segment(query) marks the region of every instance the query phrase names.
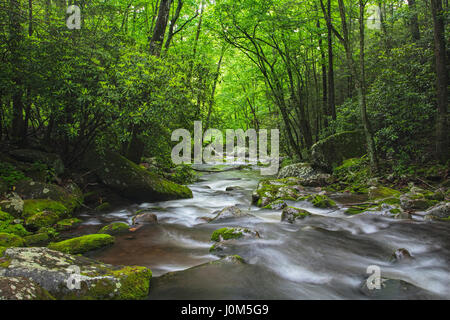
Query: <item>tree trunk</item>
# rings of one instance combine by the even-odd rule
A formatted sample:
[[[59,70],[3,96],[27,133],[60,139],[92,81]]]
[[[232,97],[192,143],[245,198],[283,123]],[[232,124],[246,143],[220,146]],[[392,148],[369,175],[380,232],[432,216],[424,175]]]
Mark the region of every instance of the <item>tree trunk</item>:
[[[435,62],[436,74],[436,83],[437,105],[438,112],[436,126],[436,157],[444,164],[448,159],[448,151],[447,116],[448,92],[447,93],[448,78],[446,60],[446,46],[444,33],[445,25],[442,7],[441,0],[431,0],[431,5],[434,29]]]
[[[412,37],[414,41],[420,40],[420,33],[418,21],[418,16],[416,8],[415,0],[408,0],[408,5],[410,13],[409,24]]]
[[[150,54],[158,57],[160,56],[162,47],[164,40],[165,33],[169,17],[171,2],[171,0],[161,0],[157,19],[152,38],[150,42]]]

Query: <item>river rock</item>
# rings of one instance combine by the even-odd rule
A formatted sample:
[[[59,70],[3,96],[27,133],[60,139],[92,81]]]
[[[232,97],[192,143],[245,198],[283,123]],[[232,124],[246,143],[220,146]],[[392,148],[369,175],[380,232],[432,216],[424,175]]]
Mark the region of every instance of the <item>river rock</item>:
[[[399,248],[401,249],[397,249],[393,254],[391,258],[393,260],[396,262],[400,262],[412,260],[413,258],[408,250],[403,248]]]
[[[314,144],[311,149],[311,154],[312,166],[326,171],[327,172],[331,172],[333,168],[340,165],[343,160],[351,158],[360,157],[366,153],[366,143],[364,133],[361,131],[347,131],[332,135]]]
[[[128,224],[121,222],[114,222],[116,223],[112,223],[100,229],[98,232],[100,234],[116,235],[125,233],[129,232],[130,227]]]
[[[400,204],[402,209],[409,211],[422,211],[427,209],[433,206],[433,205],[437,203],[437,201],[435,200],[427,199],[423,194],[419,193],[410,192],[400,196]]]
[[[136,224],[156,224],[158,220],[157,217],[157,215],[151,212],[145,211],[144,212],[140,212],[136,215],[133,217],[132,221],[133,225]]]
[[[46,164],[49,167],[54,169],[56,174],[59,175],[63,174],[65,169],[64,164],[59,155],[52,153],[48,153],[37,150],[31,149],[19,149],[8,152],[10,155],[17,160],[25,162],[34,163],[38,162]]]
[[[110,188],[126,198],[137,201],[161,201],[190,198],[194,197],[191,190],[188,187],[177,184],[163,178],[157,174],[140,167],[134,163],[117,153],[106,151],[104,155],[93,153],[88,154],[83,161],[83,167],[94,172],[100,181],[106,186]]]
[[[281,219],[281,221],[286,221],[290,223],[294,223],[296,219],[303,219],[311,215],[311,213],[305,210],[293,207],[285,207],[282,212]]]
[[[428,219],[449,219],[450,217],[450,202],[441,202],[426,211],[425,216]]]
[[[6,277],[0,276],[0,300],[54,300],[54,298],[44,289],[35,282],[30,279],[22,277]]]
[[[322,171],[312,168],[309,163],[297,163],[295,164],[289,165],[281,169],[278,175],[278,179],[290,177],[294,177],[300,179],[299,183],[304,186],[309,186],[314,187],[326,185],[328,180],[331,176],[329,174],[321,172]]]
[[[0,276],[7,277],[22,277],[35,282],[57,299],[87,299],[91,300],[104,299],[123,299],[127,300],[142,299],[148,295],[150,278],[152,274],[149,268],[141,267],[130,267],[114,266],[102,263],[85,257],[66,254],[46,248],[10,248],[5,251],[4,256],[0,260]],[[74,285],[69,289],[70,279]]]
[[[216,222],[220,220],[222,220],[234,218],[239,218],[249,216],[247,213],[241,212],[243,211],[236,206],[231,206],[223,209],[214,213],[217,215],[210,221],[212,222]]]

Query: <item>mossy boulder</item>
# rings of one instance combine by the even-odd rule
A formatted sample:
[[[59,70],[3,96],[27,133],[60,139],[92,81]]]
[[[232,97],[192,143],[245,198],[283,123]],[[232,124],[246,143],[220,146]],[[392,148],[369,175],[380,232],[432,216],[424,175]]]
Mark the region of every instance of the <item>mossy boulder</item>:
[[[133,225],[140,224],[156,224],[158,221],[157,215],[154,213],[149,211],[143,210],[139,210],[132,219],[132,221]]]
[[[36,230],[43,227],[49,227],[54,225],[60,220],[69,216],[70,210],[60,202],[46,199],[37,199],[33,200],[25,200],[24,207],[23,216],[25,219],[26,224],[28,228]]]
[[[26,246],[30,247],[31,246],[42,246],[46,245],[49,241],[49,237],[47,233],[39,233],[27,236],[26,235],[23,239],[24,241]]]
[[[114,237],[107,234],[90,234],[92,235],[87,235],[49,244],[47,248],[69,254],[81,254],[107,246],[112,245],[115,241]]]
[[[360,157],[366,153],[366,142],[364,134],[362,131],[347,131],[332,135],[314,144],[311,149],[311,154],[312,166],[315,168],[321,169],[327,172],[332,172],[333,168],[338,166],[346,159]]]
[[[24,202],[22,198],[16,193],[10,193],[5,200],[0,201],[0,210],[9,213],[14,216],[19,218],[22,214],[24,209]]]
[[[104,202],[102,203],[95,208],[95,211],[99,212],[103,212],[107,211],[111,209],[111,204],[108,202]]]
[[[281,217],[281,221],[286,221],[290,223],[294,223],[296,219],[303,219],[311,215],[311,213],[305,210],[289,206],[283,209]]]
[[[8,152],[10,155],[17,160],[32,163],[42,163],[47,165],[48,167],[53,168],[56,174],[59,175],[63,174],[65,169],[64,164],[59,155],[52,153],[48,153],[37,150],[31,149],[19,149]]]
[[[389,198],[398,198],[401,194],[401,192],[397,190],[382,186],[376,186],[378,187],[373,187],[369,188],[368,195],[370,200],[384,199]]]
[[[75,256],[44,248],[10,248],[6,250],[3,259],[7,259],[9,263],[0,267],[0,274],[9,277],[23,277],[34,281],[56,298],[66,300],[98,300],[113,299],[132,300],[145,298],[148,294],[152,274],[150,269],[144,267],[130,266],[125,267],[108,265],[82,256]]]
[[[20,247],[24,245],[24,241],[21,237],[14,234],[4,233],[0,233],[0,246],[5,247]]]
[[[288,200],[295,201],[298,197],[303,196],[307,194],[304,189],[301,185],[300,179],[292,177],[288,178],[278,179],[269,179],[261,180],[258,185],[257,189],[253,192],[252,199],[252,203],[260,207],[264,207],[277,200]]]
[[[284,200],[277,200],[264,207],[264,209],[279,210],[281,210],[288,206]]]
[[[345,214],[348,215],[356,215],[367,211],[373,208],[377,208],[377,204],[369,203],[361,203],[363,204],[354,205],[345,210]]]
[[[27,236],[31,233],[25,229],[23,225],[19,223],[15,223],[14,221],[10,220],[8,221],[0,221],[0,233],[7,233],[14,234],[21,237]]]
[[[67,218],[69,219],[65,219],[58,221],[55,225],[55,227],[57,231],[64,231],[72,229],[78,225],[82,222],[80,219],[76,218]]]
[[[220,242],[233,239],[237,239],[245,237],[248,238],[259,238],[259,233],[255,231],[251,230],[247,228],[237,227],[226,227],[214,231],[211,237],[211,240],[215,242]]]
[[[299,179],[299,184],[306,186],[316,187],[325,185],[331,176],[328,174],[316,169],[312,168],[309,163],[298,163],[289,165],[281,169],[278,175],[278,179],[281,179],[290,177],[294,177]]]
[[[67,188],[64,188],[56,185],[33,181],[26,180],[22,180],[16,184],[16,191],[23,199],[28,200],[32,200],[43,199],[50,200],[62,203],[67,209],[71,212],[80,207],[83,202],[82,193],[76,185],[72,184],[68,185]]]
[[[336,207],[336,203],[327,196],[325,195],[320,194],[316,194],[308,197],[307,198],[308,201],[312,202],[312,203],[315,207],[324,209],[327,208],[331,208]]]
[[[38,284],[30,279],[22,277],[8,277],[0,276],[0,300],[54,300],[54,296],[53,298],[48,292],[48,291],[39,286]]]
[[[129,230],[130,226],[128,224],[121,222],[114,222],[116,223],[112,223],[100,229],[98,233],[100,234],[104,234],[115,235],[129,232]]]
[[[400,196],[400,204],[402,208],[403,209],[407,211],[423,211],[439,203],[439,201],[430,199],[427,199],[424,194],[420,193],[413,192],[409,192]]]
[[[193,196],[192,192],[188,187],[180,185],[165,179],[158,175],[143,168],[122,156],[116,153],[107,150],[103,156],[93,152],[87,155],[82,165],[87,169],[92,170],[101,182],[108,187],[125,197],[137,201],[159,201],[192,198]]]

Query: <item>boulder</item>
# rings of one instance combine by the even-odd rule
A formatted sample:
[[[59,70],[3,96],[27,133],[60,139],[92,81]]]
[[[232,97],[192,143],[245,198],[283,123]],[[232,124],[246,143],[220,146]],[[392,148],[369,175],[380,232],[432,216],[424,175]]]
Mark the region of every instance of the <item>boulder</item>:
[[[148,295],[150,281],[152,274],[150,268],[129,266],[125,267],[108,265],[85,257],[66,254],[46,248],[10,248],[5,251],[4,256],[0,260],[0,276],[7,277],[22,277],[35,282],[57,299],[84,299],[88,300],[113,299],[122,299],[126,300],[143,299]]]
[[[66,189],[57,185],[27,180],[21,180],[16,185],[16,191],[24,200],[39,199],[44,199],[56,201],[61,203],[71,212],[80,207],[83,202],[83,197],[81,192],[77,186],[73,184],[69,184]]]
[[[98,233],[100,234],[104,234],[115,235],[129,232],[130,227],[128,224],[121,222],[114,222],[116,223],[112,223],[100,229]]]
[[[137,165],[129,160],[118,154],[107,150],[104,155],[94,153],[88,154],[83,162],[83,166],[87,169],[93,171],[99,180],[106,186],[110,188],[126,198],[137,201],[160,201],[180,199],[191,198],[193,197],[192,191],[187,187],[171,182],[148,170]]]
[[[132,221],[133,225],[138,224],[156,224],[158,220],[157,219],[157,215],[151,212],[145,211],[140,211],[142,212],[138,212],[133,218]]]
[[[43,227],[48,227],[52,226],[58,222],[58,221],[68,217],[70,214],[70,210],[68,209],[60,202],[46,199],[39,199],[35,200],[24,200],[24,206],[23,217],[27,226],[27,228],[36,230]]]
[[[326,185],[328,180],[331,176],[329,174],[321,172],[322,171],[312,168],[309,163],[297,163],[295,164],[289,165],[281,169],[278,175],[278,179],[293,177],[300,179],[299,183],[304,186],[309,186],[314,187]]]
[[[311,215],[308,211],[301,209],[293,207],[285,207],[282,212],[281,219],[281,221],[286,221],[290,223],[294,223],[296,219],[303,219]]]
[[[0,247],[19,247],[24,245],[24,241],[21,237],[14,234],[4,233],[0,233]]]
[[[20,277],[8,277],[0,276],[0,300],[55,300],[46,290],[41,287],[35,282],[28,278]]]
[[[304,189],[300,184],[300,179],[291,177],[290,178],[278,179],[268,179],[260,181],[257,188],[254,192],[252,196],[252,202],[260,207],[264,207],[277,200],[288,200],[295,201],[298,197],[307,195]]]
[[[38,162],[46,164],[49,167],[54,169],[57,175],[61,175],[65,170],[63,162],[60,157],[56,154],[43,152],[38,150],[30,149],[19,149],[8,152],[10,155],[17,160],[25,162],[34,163]]]
[[[237,227],[225,227],[214,231],[211,237],[211,240],[215,242],[220,242],[233,239],[248,238],[260,238],[259,232],[251,230],[247,228]]]
[[[419,193],[410,192],[400,196],[400,204],[402,209],[409,211],[423,211],[429,208],[438,203],[439,202],[435,200],[427,199],[423,194]]]
[[[427,210],[425,214],[425,217],[431,219],[443,219],[450,220],[450,202],[442,202],[438,204]]]
[[[221,220],[235,218],[243,217],[248,216],[248,214],[243,212],[236,206],[231,206],[223,209],[217,212],[215,212],[216,215],[211,221],[215,222]]]
[[[20,196],[16,193],[12,193],[8,195],[8,196],[5,200],[1,201],[0,202],[0,210],[11,214],[16,217],[20,217],[22,215],[24,208],[24,202]]]
[[[279,210],[281,210],[287,207],[287,203],[283,200],[277,200],[264,207],[264,209]]]
[[[366,153],[366,142],[364,134],[362,131],[347,131],[332,135],[314,144],[311,149],[311,154],[312,166],[326,171],[331,173],[332,169],[338,166],[346,159],[360,157]]]
[[[81,254],[107,246],[112,245],[115,241],[114,237],[107,234],[91,234],[66,240],[59,242],[54,242],[49,244],[47,248],[69,254]]]

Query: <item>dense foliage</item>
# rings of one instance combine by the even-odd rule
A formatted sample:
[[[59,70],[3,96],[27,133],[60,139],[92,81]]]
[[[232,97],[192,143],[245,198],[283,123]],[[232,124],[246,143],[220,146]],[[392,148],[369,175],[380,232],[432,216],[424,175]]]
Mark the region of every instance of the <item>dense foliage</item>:
[[[86,150],[94,146],[116,149],[138,163],[141,156],[154,157],[168,163],[173,144],[169,137],[175,128],[193,129],[193,121],[201,119],[206,127],[229,128],[281,128],[282,152],[300,159],[309,157],[309,149],[318,140],[337,132],[355,129],[365,129],[369,141],[374,140],[373,158],[392,159],[397,167],[438,158],[445,163],[448,156],[447,131],[447,105],[442,103],[444,74],[442,63],[448,55],[448,2],[383,0],[379,1],[331,0],[292,1],[284,0],[144,0],[112,0],[46,1],[2,0],[0,15],[0,136],[5,145],[39,145],[62,154],[67,165],[75,164]],[[68,29],[66,9],[70,3],[81,8],[81,29]],[[438,21],[443,26],[444,56],[439,50]]]

